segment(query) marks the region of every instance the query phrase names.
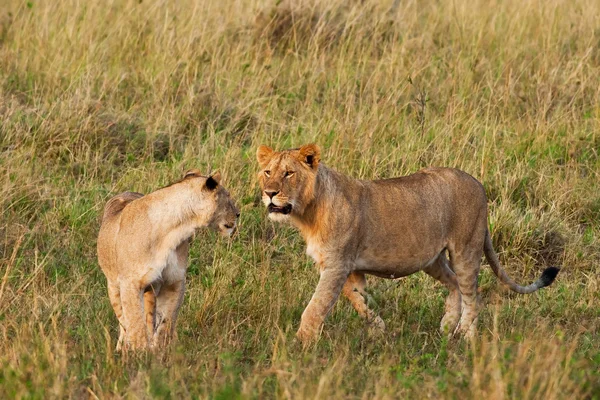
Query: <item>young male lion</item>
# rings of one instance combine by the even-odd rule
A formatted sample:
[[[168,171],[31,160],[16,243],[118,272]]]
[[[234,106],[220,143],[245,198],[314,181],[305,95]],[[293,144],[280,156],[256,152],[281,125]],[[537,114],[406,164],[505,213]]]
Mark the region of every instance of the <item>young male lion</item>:
[[[229,236],[233,233],[239,213],[227,190],[219,184],[220,174],[204,177],[196,170],[191,170],[178,182],[146,195],[130,192],[122,193],[110,199],[105,206],[97,246],[99,264],[107,279],[110,301],[120,325],[120,334],[116,350],[121,349],[124,340],[127,348],[136,349],[164,345],[171,337],[174,331],[177,315],[183,299],[190,239],[196,229],[209,226]]]
[[[303,342],[311,341],[318,335],[320,327],[342,291],[358,313],[379,328],[384,329],[384,322],[369,308],[365,299],[365,273],[392,279],[405,276],[421,270],[442,282],[450,290],[441,324],[441,331],[474,336],[478,311],[477,280],[483,252],[494,272],[502,282],[518,293],[531,293],[552,283],[559,270],[553,267],[547,268],[536,282],[528,286],[519,286],[504,272],[494,251],[487,225],[487,200],[483,185],[466,173],[452,168],[428,168],[411,175],[399,178],[369,181],[359,180],[342,175],[320,163],[320,150],[314,143],[295,149],[276,152],[265,145],[257,149],[257,160],[262,170],[259,175],[263,201],[272,220],[290,222],[299,229],[307,244],[307,254],[313,258],[320,271],[320,279],[315,292],[303,313],[297,336]],[[450,264],[445,256],[448,251]]]

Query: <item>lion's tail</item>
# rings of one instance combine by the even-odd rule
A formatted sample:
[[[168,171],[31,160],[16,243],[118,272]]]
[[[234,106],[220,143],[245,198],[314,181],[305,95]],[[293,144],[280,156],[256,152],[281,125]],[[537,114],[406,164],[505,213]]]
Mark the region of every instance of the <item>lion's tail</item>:
[[[523,294],[528,294],[536,291],[541,288],[548,286],[554,281],[560,269],[555,267],[550,267],[544,270],[540,278],[533,283],[527,286],[523,286],[519,285],[508,276],[501,266],[498,258],[493,248],[491,237],[489,231],[486,231],[486,234],[484,246],[484,252],[487,260],[496,276],[513,291]]]
[[[102,219],[102,223],[113,217],[117,215],[130,203],[135,200],[144,196],[143,194],[135,192],[124,192],[109,199],[105,206],[103,215]]]

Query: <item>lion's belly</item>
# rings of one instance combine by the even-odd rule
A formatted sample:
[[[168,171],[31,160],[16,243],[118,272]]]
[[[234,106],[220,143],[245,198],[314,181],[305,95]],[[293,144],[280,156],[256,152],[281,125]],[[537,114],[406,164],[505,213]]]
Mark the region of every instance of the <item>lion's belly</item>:
[[[424,257],[411,257],[392,259],[394,258],[372,257],[365,258],[359,257],[355,262],[356,271],[384,278],[394,279],[410,275],[419,271],[429,266],[435,262],[439,256],[439,251],[432,256]]]

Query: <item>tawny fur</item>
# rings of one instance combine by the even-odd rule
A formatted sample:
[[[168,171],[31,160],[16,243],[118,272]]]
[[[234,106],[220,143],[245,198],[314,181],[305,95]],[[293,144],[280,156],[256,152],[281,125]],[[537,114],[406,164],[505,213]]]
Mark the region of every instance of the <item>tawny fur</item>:
[[[314,259],[320,272],[320,279],[315,292],[303,313],[297,336],[304,342],[313,341],[341,292],[347,297],[359,314],[380,329],[384,330],[384,322],[367,305],[364,291],[365,273],[393,280],[422,270],[442,283],[450,290],[440,330],[450,333],[459,332],[471,337],[475,332],[478,311],[477,280],[483,251],[499,279],[518,293],[530,293],[551,283],[558,272],[557,268],[548,268],[537,282],[524,288],[514,283],[501,268],[492,246],[487,226],[487,200],[483,186],[467,173],[452,168],[428,168],[411,175],[392,179],[368,181],[353,179],[337,172],[320,163],[320,150],[314,143],[297,149],[276,152],[264,145],[257,149],[257,159],[261,168],[259,176],[263,202],[269,208],[269,217],[276,221],[289,222],[299,229],[307,244],[307,254]]]
[[[97,248],[99,264],[106,277],[110,301],[120,324],[120,333],[117,345],[117,351],[123,346],[133,349],[161,346],[167,343],[172,337],[178,312],[182,302],[185,288],[185,278],[188,262],[189,242],[196,229],[209,226],[229,236],[233,233],[239,213],[228,193],[219,183],[219,174],[209,177],[201,176],[197,170],[187,172],[182,180],[145,196],[139,193],[125,192],[110,199],[106,204],[98,239]]]

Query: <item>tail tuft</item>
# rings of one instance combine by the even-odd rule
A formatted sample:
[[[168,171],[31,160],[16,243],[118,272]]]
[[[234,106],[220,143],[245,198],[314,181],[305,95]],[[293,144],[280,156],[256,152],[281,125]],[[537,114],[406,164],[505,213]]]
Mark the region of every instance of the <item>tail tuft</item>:
[[[542,274],[538,282],[540,283],[540,288],[548,286],[552,284],[560,270],[559,268],[554,267],[550,267],[546,269],[545,269]]]

